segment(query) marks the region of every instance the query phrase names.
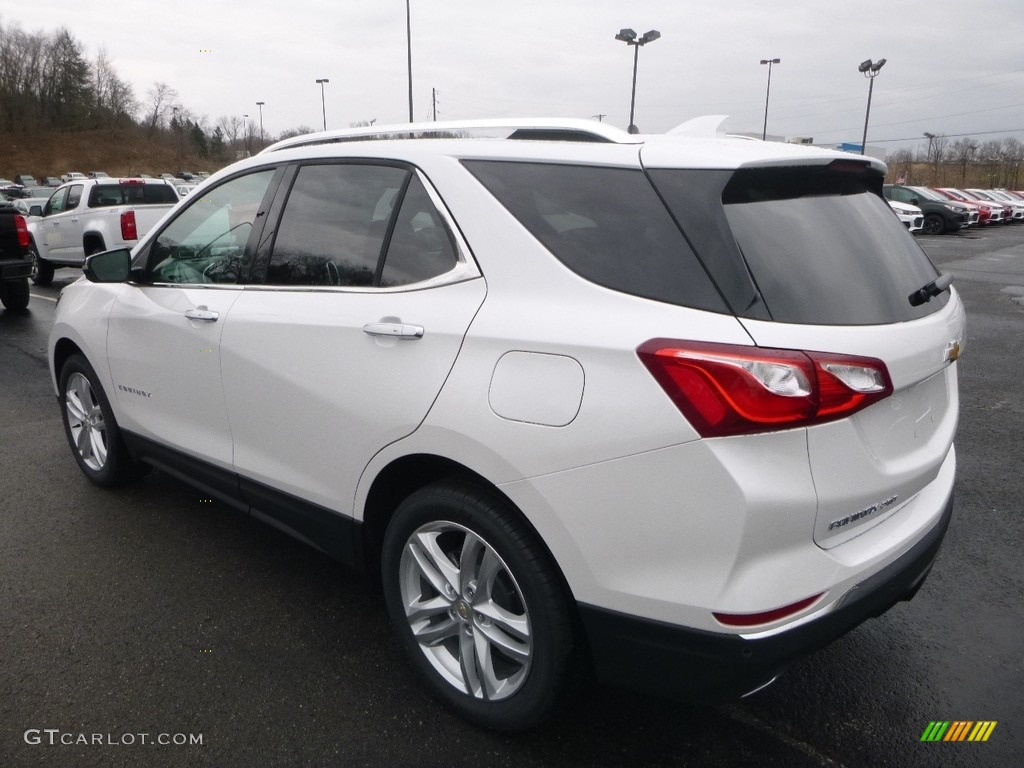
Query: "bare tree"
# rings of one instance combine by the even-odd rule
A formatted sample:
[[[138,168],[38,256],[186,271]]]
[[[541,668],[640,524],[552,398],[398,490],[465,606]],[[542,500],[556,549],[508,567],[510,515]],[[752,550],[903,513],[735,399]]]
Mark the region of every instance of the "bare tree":
[[[903,148],[893,152],[886,157],[886,162],[891,172],[891,177],[899,184],[913,184],[911,178],[913,162],[913,158],[912,151],[908,148]]]
[[[966,138],[960,138],[951,145],[949,154],[950,158],[960,169],[960,187],[965,186],[966,172],[967,167],[974,159],[978,149],[978,145],[972,139]]]
[[[1003,186],[1016,189],[1019,185],[1019,178],[1021,166],[1024,161],[1024,145],[1018,139],[1011,137],[1004,140],[1001,155],[1002,164]]]
[[[156,82],[147,92],[147,112],[146,127],[147,137],[152,138],[157,128],[162,126],[168,119],[168,115],[172,113],[174,104],[178,97],[177,91],[164,82]]]

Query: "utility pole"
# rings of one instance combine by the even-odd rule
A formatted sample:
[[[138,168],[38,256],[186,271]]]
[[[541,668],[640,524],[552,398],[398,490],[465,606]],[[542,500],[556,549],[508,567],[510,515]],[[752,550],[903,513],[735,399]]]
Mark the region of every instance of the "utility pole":
[[[432,88],[432,105],[433,121],[437,121],[437,92],[436,88]]]
[[[407,22],[407,51],[408,73],[408,97],[409,119],[410,123],[414,122],[413,105],[412,63],[411,38],[411,13],[410,0],[406,0]]]
[[[603,122],[603,118],[608,115],[604,113],[601,113],[591,116],[596,118],[600,121],[598,122]]]

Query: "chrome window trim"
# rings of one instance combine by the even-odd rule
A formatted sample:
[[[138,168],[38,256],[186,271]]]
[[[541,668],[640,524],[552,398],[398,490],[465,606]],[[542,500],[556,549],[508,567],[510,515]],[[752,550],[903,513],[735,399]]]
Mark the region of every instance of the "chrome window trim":
[[[451,270],[430,279],[398,286],[385,287],[369,286],[315,286],[213,283],[170,283],[160,282],[131,284],[143,286],[201,289],[218,289],[320,293],[359,293],[388,294],[422,290],[463,282],[483,276],[470,248],[450,211],[431,181],[418,166],[409,165],[422,184],[435,208],[444,221],[454,240],[457,262]],[[313,161],[306,161],[302,164],[309,164]]]

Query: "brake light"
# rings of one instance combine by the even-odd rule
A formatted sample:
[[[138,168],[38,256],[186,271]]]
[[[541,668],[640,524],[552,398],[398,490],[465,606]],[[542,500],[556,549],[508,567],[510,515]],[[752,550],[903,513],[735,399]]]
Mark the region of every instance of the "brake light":
[[[785,429],[822,423],[844,418],[891,394],[893,390],[887,369],[882,361],[874,358],[813,352],[700,342],[654,339],[640,346],[637,355],[673,402],[702,437],[717,437]]]
[[[121,213],[120,219],[121,229],[121,235],[123,240],[136,240],[138,236],[134,211],[130,210]]]
[[[26,219],[21,214],[16,214],[14,217],[17,240],[20,247],[27,248],[30,246],[30,237]]]
[[[119,179],[119,185],[125,186],[129,186],[144,185],[145,181],[140,178],[128,178],[124,179]]]

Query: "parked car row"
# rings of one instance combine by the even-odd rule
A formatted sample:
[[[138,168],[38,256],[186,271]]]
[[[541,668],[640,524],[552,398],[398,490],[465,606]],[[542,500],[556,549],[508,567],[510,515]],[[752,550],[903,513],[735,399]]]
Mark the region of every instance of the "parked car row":
[[[951,233],[967,227],[1024,221],[1024,193],[1018,191],[942,188],[896,185],[884,185],[883,194],[890,202],[920,207],[923,217],[921,233],[931,235]]]

